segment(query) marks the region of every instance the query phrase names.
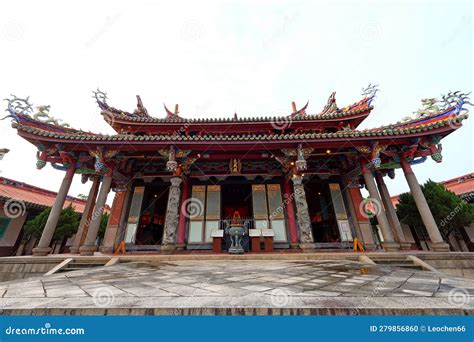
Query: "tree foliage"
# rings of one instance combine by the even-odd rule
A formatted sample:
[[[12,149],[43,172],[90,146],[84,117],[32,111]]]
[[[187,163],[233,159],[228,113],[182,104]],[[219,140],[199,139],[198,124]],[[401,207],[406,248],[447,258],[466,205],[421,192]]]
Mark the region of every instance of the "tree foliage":
[[[102,239],[102,237],[103,239],[105,234],[107,223],[108,223],[109,215],[108,213],[103,213],[101,217],[100,225],[98,233],[98,237]]]
[[[71,205],[67,206],[69,207],[64,208],[61,212],[55,232],[53,238],[54,241],[60,241],[73,235],[77,230],[79,225],[80,219],[80,214],[76,213]],[[27,239],[34,238],[40,238],[51,210],[51,208],[46,208],[39,214],[32,219],[27,222],[24,227],[24,234]]]
[[[39,239],[45,226],[48,217],[51,210],[51,208],[47,208],[42,211],[42,212],[26,222],[23,229],[24,229],[24,235],[25,239],[29,239],[34,238]]]
[[[457,231],[462,227],[467,225],[474,220],[474,205],[467,203],[466,201],[447,189],[443,186],[429,179],[421,188],[435,220],[442,234],[446,241],[451,233]],[[406,224],[418,227],[424,227],[423,222],[416,206],[413,196],[409,193],[404,193],[400,195],[397,211],[400,221]]]

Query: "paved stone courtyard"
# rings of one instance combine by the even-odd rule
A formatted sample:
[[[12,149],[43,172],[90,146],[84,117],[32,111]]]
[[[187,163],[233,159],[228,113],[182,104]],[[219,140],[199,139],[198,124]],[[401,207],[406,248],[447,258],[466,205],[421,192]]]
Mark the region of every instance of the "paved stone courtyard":
[[[470,279],[450,277],[431,272],[384,266],[369,266],[345,260],[297,261],[208,261],[180,261],[153,263],[134,262],[68,272],[33,278],[0,283],[0,308],[4,314],[349,314],[474,314],[474,282]]]

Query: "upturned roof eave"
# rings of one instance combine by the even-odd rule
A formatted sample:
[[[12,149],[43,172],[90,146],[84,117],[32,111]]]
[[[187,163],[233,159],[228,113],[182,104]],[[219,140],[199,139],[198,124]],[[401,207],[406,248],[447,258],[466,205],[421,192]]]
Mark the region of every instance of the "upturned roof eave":
[[[106,145],[115,146],[119,145],[130,146],[180,145],[196,147],[199,146],[207,146],[214,143],[229,146],[245,146],[258,144],[264,146],[292,146],[299,143],[303,143],[308,146],[313,145],[328,144],[353,143],[358,144],[374,140],[385,141],[389,140],[393,142],[419,137],[434,136],[446,136],[456,130],[447,124],[435,128],[412,132],[397,134],[383,134],[380,132],[352,132],[358,133],[355,137],[348,134],[344,136],[333,136],[337,133],[323,133],[312,137],[305,134],[289,139],[270,137],[264,139],[240,140],[236,138],[208,140],[200,139],[181,139],[177,138],[173,139],[152,140],[145,137],[136,137],[132,140],[120,140],[116,138],[119,136],[95,136],[88,139],[82,139],[75,137],[58,137],[47,135],[42,135],[18,129],[18,133],[20,136],[34,144],[39,142],[53,144],[78,144],[88,146]]]

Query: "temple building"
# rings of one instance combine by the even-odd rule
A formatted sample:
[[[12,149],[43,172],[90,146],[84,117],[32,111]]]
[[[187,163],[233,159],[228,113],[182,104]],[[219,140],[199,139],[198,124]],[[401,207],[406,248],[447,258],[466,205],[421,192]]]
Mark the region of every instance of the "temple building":
[[[457,92],[444,95],[441,100],[425,99],[414,117],[406,117],[398,122],[376,128],[359,130],[359,126],[372,111],[377,88],[369,85],[363,92],[361,100],[342,108],[337,105],[334,92],[321,112],[312,114],[306,105],[299,109],[292,102],[292,111],[288,115],[265,117],[241,117],[236,114],[229,118],[210,119],[180,114],[178,105],[172,110],[164,107],[165,117],[158,118],[150,115],[138,95],[136,109],[131,113],[108,105],[106,94],[98,90],[94,94],[103,117],[117,133],[110,136],[70,128],[49,115],[49,106],[41,106],[35,115],[27,99],[9,98],[8,111],[18,135],[38,147],[36,168],[40,169],[50,162],[63,180],[39,244],[33,251],[36,256],[50,253],[50,243],[73,177],[79,175],[84,183],[90,183],[90,191],[78,234],[71,251],[89,256],[97,250],[110,254],[120,245],[126,245],[126,252],[141,251],[173,252],[178,251],[226,251],[232,246],[225,228],[240,222],[246,230],[241,242],[244,251],[290,249],[307,251],[351,248],[355,238],[367,249],[382,248],[388,252],[410,248],[395,212],[385,182],[394,176],[394,169],[401,168],[418,207],[429,237],[429,248],[433,251],[446,251],[450,248],[443,240],[413,171],[413,166],[426,161],[440,163],[442,159],[441,140],[461,126],[461,121],[467,117],[468,95]],[[100,247],[95,245],[102,211],[111,190],[115,193],[105,237]],[[370,212],[376,215],[377,226],[373,228],[370,223]],[[370,196],[368,200],[363,198],[360,191],[365,186]]]
[[[23,228],[26,222],[38,215],[45,209],[53,205],[57,195],[55,192],[50,191],[22,182],[4,177],[0,177],[0,256],[6,256],[27,254],[35,245],[35,239],[31,239],[23,244]],[[64,201],[63,209],[71,205],[76,213],[83,214],[86,203],[83,199],[67,196]],[[59,251],[66,246],[59,243],[55,245],[55,250]],[[63,241],[64,245],[67,241]]]

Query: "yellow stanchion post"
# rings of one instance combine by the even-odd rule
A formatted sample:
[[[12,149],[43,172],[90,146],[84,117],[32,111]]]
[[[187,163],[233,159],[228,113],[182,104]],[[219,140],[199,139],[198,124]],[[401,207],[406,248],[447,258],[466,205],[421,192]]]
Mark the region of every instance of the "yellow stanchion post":
[[[125,243],[125,241],[122,241],[119,245],[117,249],[115,250],[114,255],[123,254],[127,253],[126,252]]]
[[[354,252],[357,252],[357,250],[362,251],[360,252],[365,251],[365,249],[363,245],[358,238],[354,238],[353,244],[353,248]]]

